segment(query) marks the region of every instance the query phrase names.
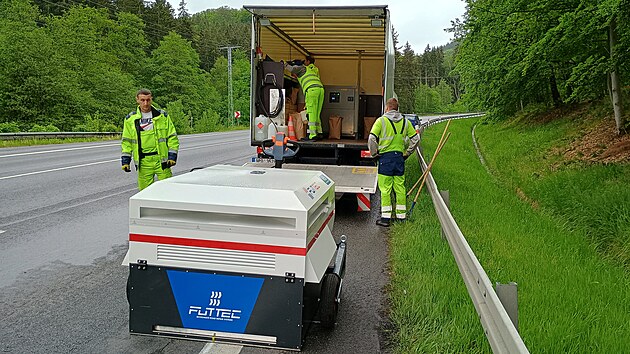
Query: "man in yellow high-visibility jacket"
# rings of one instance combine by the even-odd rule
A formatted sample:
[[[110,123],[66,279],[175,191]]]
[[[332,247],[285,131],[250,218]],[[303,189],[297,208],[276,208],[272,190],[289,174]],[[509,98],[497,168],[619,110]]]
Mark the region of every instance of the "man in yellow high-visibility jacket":
[[[319,74],[319,69],[314,65],[315,59],[308,55],[302,65],[294,65],[284,64],[287,70],[297,77],[298,81],[305,96],[305,102],[308,120],[308,138],[302,139],[310,141],[319,139],[323,133],[320,117],[324,101],[324,89]]]
[[[138,174],[138,186],[140,190],[144,189],[154,182],[155,175],[160,181],[172,176],[171,167],[176,164],[179,146],[179,142],[175,127],[165,111],[158,109],[152,105],[152,93],[146,89],[140,89],[135,96],[138,106],[136,110],[129,113],[125,119],[121,143],[122,153],[121,159],[123,172],[131,172],[130,164],[133,158]]]
[[[406,217],[406,195],[404,169],[406,158],[413,153],[420,139],[412,123],[408,121],[398,111],[398,100],[392,97],[386,103],[386,113],[374,122],[368,140],[368,147],[372,157],[379,157],[378,168],[378,186],[381,193],[381,218],[375,223],[380,226],[389,227],[393,211],[397,221],[404,221]],[[396,197],[396,205],[393,209],[391,198],[392,189]]]

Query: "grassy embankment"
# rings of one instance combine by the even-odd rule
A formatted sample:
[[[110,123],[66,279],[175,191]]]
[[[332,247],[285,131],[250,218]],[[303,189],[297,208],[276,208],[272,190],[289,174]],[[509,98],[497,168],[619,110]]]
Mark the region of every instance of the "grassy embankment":
[[[630,352],[630,273],[624,263],[630,241],[628,215],[630,206],[629,165],[588,165],[577,163],[561,163],[562,156],[550,154],[554,146],[565,146],[575,132],[574,122],[561,120],[543,125],[480,125],[475,132],[492,174],[488,174],[475,153],[471,135],[472,119],[451,122],[452,136],[435,163],[432,173],[440,190],[450,190],[452,213],[492,282],[517,282],[519,286],[519,324],[521,336],[531,352],[610,353]],[[428,195],[424,191],[414,211],[413,221],[394,227],[391,232],[391,317],[397,330],[392,337],[398,353],[429,352],[489,352],[490,348],[446,241],[441,239],[438,222]],[[442,123],[427,130],[424,137],[425,154],[434,150],[443,128]],[[407,185],[411,186],[420,173],[416,162],[409,159]]]

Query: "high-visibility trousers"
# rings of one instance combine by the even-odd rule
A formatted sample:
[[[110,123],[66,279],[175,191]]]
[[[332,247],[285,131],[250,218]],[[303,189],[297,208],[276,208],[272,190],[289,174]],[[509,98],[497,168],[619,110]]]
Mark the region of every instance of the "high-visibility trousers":
[[[306,109],[308,117],[308,126],[307,133],[311,139],[316,137],[318,133],[323,133],[320,117],[323,105],[324,99],[324,88],[320,87],[310,87],[305,94],[305,101]]]
[[[396,219],[402,220],[406,218],[406,195],[404,169],[405,163],[402,152],[393,151],[382,154],[379,159],[378,174],[378,186],[381,193],[381,217],[388,219],[395,215]],[[391,196],[393,190],[395,197],[395,207],[393,206]]]
[[[153,155],[149,156],[146,156],[141,159],[138,169],[138,184],[139,190],[143,190],[154,182],[155,175],[159,181],[167,178],[172,177],[172,172],[170,168],[162,169],[161,163],[161,159],[159,155]]]
[[[402,220],[406,219],[406,199],[405,176],[389,176],[378,174],[378,185],[381,195],[381,217],[390,219],[394,213],[397,220]],[[395,208],[392,204],[392,190],[395,195]]]

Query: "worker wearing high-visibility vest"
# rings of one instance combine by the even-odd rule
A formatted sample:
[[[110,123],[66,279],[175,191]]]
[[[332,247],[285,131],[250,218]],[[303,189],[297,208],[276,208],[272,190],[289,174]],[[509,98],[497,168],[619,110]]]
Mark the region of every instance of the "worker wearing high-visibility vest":
[[[140,89],[136,95],[138,106],[136,110],[129,113],[125,119],[121,143],[122,153],[121,159],[123,172],[132,172],[130,167],[132,158],[138,172],[138,186],[140,190],[144,189],[154,182],[155,175],[159,181],[173,176],[171,169],[176,163],[179,146],[179,142],[175,127],[165,111],[158,109],[152,105],[152,93],[146,89]]]
[[[414,152],[420,138],[412,124],[405,119],[402,114],[398,112],[398,100],[393,97],[386,102],[386,113],[374,122],[368,140],[369,153],[374,157],[378,157],[378,186],[381,193],[381,218],[375,223],[380,226],[389,227],[394,215],[397,221],[404,221],[406,217],[406,195],[404,170],[406,158]],[[395,207],[392,206],[391,194],[393,189],[395,196]]]
[[[294,65],[284,64],[287,70],[297,77],[298,81],[305,96],[305,100],[308,122],[308,137],[302,140],[317,140],[323,133],[320,117],[324,100],[324,89],[319,74],[319,69],[314,65],[315,59],[308,55],[302,65]]]

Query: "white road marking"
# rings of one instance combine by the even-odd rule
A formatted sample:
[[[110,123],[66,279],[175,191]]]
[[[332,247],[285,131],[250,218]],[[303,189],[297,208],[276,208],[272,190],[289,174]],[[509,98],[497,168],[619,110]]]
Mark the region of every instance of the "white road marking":
[[[20,153],[5,155],[0,155],[0,158],[23,156],[42,154],[58,152],[63,152],[67,151],[80,150],[97,148],[115,146],[120,146],[120,142],[115,144],[110,144],[94,146],[78,147],[64,149],[60,149],[40,151],[34,152]]]
[[[0,177],[0,180],[10,179],[15,178],[28,176],[40,174],[44,173],[53,172],[75,168],[90,166],[107,163],[118,161],[119,162],[121,161],[119,157],[118,159],[101,161],[97,162],[90,163],[70,166],[46,170],[32,172],[15,175],[10,176]],[[222,142],[218,143],[211,144],[195,147],[183,148],[178,151],[185,151],[205,148],[225,144]],[[15,156],[13,155],[5,155],[8,156]]]
[[[207,343],[204,347],[198,354],[237,354],[241,352],[243,346],[212,343]]]
[[[0,234],[1,234],[7,231],[5,230],[0,230]]]
[[[45,173],[58,171],[87,166],[95,165],[117,161],[120,161],[120,159],[117,159],[113,160],[109,160],[91,163],[79,165],[75,165],[64,167],[46,170],[32,172],[21,174],[10,176],[0,177],[0,180],[2,180],[14,178],[27,176]]]
[[[5,155],[0,155],[0,158],[4,158],[13,157],[34,155],[61,152],[98,148],[116,146],[120,146],[120,142],[110,144],[104,144],[95,146],[73,147],[74,148],[57,149],[41,151],[33,152],[18,153]],[[180,140],[190,140],[208,138],[208,136],[180,136]]]

